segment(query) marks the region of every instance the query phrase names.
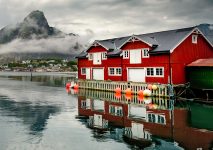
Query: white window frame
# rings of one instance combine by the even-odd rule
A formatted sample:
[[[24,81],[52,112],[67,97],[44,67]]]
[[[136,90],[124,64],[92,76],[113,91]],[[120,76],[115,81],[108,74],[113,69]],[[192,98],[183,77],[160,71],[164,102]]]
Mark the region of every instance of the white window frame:
[[[107,58],[106,53],[107,55],[107,52],[103,52],[102,55],[102,60],[106,60]]]
[[[192,42],[193,44],[197,44],[198,39],[198,35],[193,34],[192,37]]]
[[[155,76],[158,77],[164,77],[164,68],[162,67],[156,67],[155,70]],[[158,69],[162,69],[162,75],[158,75],[156,74],[157,70]]]
[[[121,76],[122,74],[122,68],[120,67],[109,67],[108,70],[108,75],[111,76]],[[116,69],[120,69],[121,70],[121,74],[118,74]],[[110,69],[114,69],[114,74],[111,74]]]
[[[147,77],[151,77],[155,76],[155,68],[153,67],[147,67],[146,70],[146,75]],[[153,75],[148,75],[147,72],[148,69],[153,69]]]
[[[164,77],[164,67],[147,67],[146,70],[146,76],[149,77]],[[154,75],[148,75],[147,72],[148,68],[152,68],[154,73],[152,74]],[[156,72],[157,69],[162,69],[162,75],[157,75]]]
[[[147,54],[149,55],[147,56],[144,55],[146,50],[147,51],[149,52],[149,48],[143,48],[142,51],[142,58],[149,58],[150,57],[148,52]]]
[[[94,54],[90,53],[88,55],[88,60],[93,60],[93,55]]]
[[[112,115],[119,116],[123,116],[123,110],[122,106],[109,105],[109,113]],[[115,112],[112,112],[112,108],[114,111]],[[121,113],[116,113],[119,112]]]
[[[81,75],[86,75],[86,68],[84,67],[82,68],[81,69]],[[85,69],[85,73],[83,73],[83,69]]]
[[[130,52],[128,51],[130,50],[123,50],[123,59],[129,59]],[[125,55],[126,52],[128,56]]]

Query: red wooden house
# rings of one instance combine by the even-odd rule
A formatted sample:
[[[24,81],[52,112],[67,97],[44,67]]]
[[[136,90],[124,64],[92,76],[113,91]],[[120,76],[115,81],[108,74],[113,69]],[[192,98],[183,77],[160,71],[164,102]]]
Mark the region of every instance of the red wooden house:
[[[203,29],[201,26],[166,31],[144,34],[104,40],[95,41],[89,48],[78,56],[78,78],[81,79],[104,80],[122,81],[145,82],[166,83],[181,84],[186,83],[185,70],[186,65],[198,59],[205,58],[213,58],[213,41],[207,36],[202,33]]]

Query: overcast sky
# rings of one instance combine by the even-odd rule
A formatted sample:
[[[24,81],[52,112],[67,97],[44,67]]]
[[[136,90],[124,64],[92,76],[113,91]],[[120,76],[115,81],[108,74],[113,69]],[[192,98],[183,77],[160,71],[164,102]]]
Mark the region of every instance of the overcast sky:
[[[58,28],[67,33],[76,33],[82,36],[88,35],[92,40],[116,37],[158,31],[193,26],[202,23],[213,23],[213,0],[0,0],[0,28],[1,28],[9,24],[14,24],[22,21],[24,17],[34,10],[39,10],[43,11],[49,23],[49,25]]]

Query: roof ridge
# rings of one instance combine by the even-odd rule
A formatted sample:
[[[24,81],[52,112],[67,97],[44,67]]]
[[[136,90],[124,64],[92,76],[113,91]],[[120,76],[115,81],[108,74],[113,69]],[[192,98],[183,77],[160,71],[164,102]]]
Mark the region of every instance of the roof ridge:
[[[176,31],[179,30],[188,29],[192,28],[192,29],[197,27],[200,25],[196,25],[196,26],[187,27],[174,29],[166,30],[159,31],[155,32],[151,32],[139,34],[131,34],[131,35],[118,37],[105,39],[101,40],[95,40],[97,41],[101,41],[99,42],[105,41],[109,41],[118,39],[125,38],[129,37],[133,35],[136,36],[146,35],[151,34],[159,33],[166,32]]]

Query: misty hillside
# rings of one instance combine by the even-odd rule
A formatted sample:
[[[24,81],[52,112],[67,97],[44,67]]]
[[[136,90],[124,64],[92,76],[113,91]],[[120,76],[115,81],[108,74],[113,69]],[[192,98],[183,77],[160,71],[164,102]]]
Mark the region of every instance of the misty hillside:
[[[75,34],[71,33],[68,34],[64,33],[58,29],[49,26],[48,22],[43,12],[37,10],[32,12],[28,16],[24,18],[22,22],[18,23],[15,25],[9,25],[5,27],[0,30],[0,63],[4,61],[11,60],[17,60],[29,58],[33,58],[52,57],[57,58],[55,57],[66,58],[71,59],[83,49],[83,45],[82,41],[79,41],[79,36]]]

